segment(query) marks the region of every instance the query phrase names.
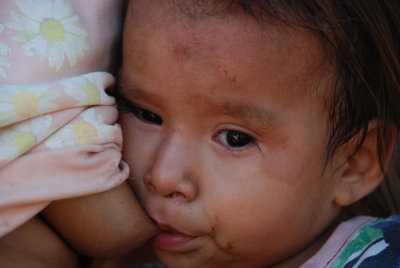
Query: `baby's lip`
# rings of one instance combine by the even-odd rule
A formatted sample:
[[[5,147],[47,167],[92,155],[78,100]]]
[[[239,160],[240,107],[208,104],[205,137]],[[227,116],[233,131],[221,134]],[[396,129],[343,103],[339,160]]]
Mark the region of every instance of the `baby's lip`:
[[[196,237],[196,235],[189,234],[176,229],[170,225],[164,222],[160,222],[152,218],[156,225],[161,231],[162,232],[167,232],[172,233],[179,234],[190,237]]]
[[[194,249],[198,247],[198,240],[199,236],[187,234],[177,230],[169,225],[170,224],[164,223],[156,222],[158,227],[160,228],[161,232],[154,236],[152,240],[152,245],[160,249],[168,251],[179,252],[185,252]]]
[[[177,234],[181,234],[187,236],[193,236],[188,234],[187,234],[183,232],[179,231],[176,229],[170,226],[169,224],[156,222],[156,223],[159,228],[160,229],[165,232],[175,233]]]
[[[162,230],[165,231],[176,232],[180,232],[178,231],[169,225],[165,223],[160,223],[156,222],[157,226]]]
[[[179,234],[190,237],[196,237],[199,235],[191,234],[187,233],[179,230],[173,227],[165,221],[163,220],[157,220],[157,217],[154,216],[150,214],[149,216],[155,224],[161,231],[162,232],[167,232]]]

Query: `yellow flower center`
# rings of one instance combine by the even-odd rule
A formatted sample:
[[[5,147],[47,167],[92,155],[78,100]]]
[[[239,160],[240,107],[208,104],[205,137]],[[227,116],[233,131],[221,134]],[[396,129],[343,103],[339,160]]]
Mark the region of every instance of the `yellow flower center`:
[[[98,136],[97,130],[95,126],[87,121],[83,120],[81,120],[75,123],[74,123],[72,127],[72,131],[74,135],[75,141],[78,144],[87,144],[92,143],[96,141]]]
[[[97,104],[100,102],[100,96],[96,86],[92,83],[87,82],[85,86],[85,92],[87,100],[87,103],[88,105]]]
[[[27,151],[33,147],[34,146],[35,146],[37,141],[35,137],[32,133],[26,132],[21,132],[16,135],[16,140],[15,138],[16,144],[16,146],[18,150],[19,154],[21,154]]]
[[[25,92],[19,92],[21,93],[16,93],[13,98],[13,101],[14,107],[18,116],[23,117],[27,117],[33,115],[37,112],[39,105],[40,102],[39,97],[31,93]]]
[[[42,21],[40,25],[40,31],[43,37],[49,41],[56,42],[64,40],[66,32],[64,27],[63,26],[58,20],[51,18],[47,18]]]

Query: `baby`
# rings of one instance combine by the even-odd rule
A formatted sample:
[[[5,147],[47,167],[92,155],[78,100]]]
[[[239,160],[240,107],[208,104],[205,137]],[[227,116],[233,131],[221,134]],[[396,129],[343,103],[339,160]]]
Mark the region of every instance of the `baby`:
[[[119,79],[120,119],[124,137],[124,157],[131,168],[131,181],[146,211],[163,231],[152,238],[152,244],[161,262],[171,268],[353,267],[397,267],[399,263],[400,218],[396,216],[381,218],[399,212],[394,177],[385,178],[396,140],[400,122],[399,17],[400,9],[398,0],[250,1],[139,0],[130,2],[124,32],[123,64]]]

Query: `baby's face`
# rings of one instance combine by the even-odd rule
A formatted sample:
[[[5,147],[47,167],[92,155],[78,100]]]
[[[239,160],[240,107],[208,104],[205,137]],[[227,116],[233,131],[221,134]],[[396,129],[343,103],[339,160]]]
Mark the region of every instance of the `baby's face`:
[[[331,92],[322,53],[318,43],[308,32],[268,25],[261,26],[245,15],[225,15],[198,19],[186,17],[169,1],[140,1],[129,11],[124,40],[124,55],[120,93],[125,100],[121,121],[124,132],[125,159],[131,167],[132,183],[145,209],[163,230],[152,242],[161,261],[172,268],[239,267],[264,267],[294,256],[313,241],[332,221],[340,210],[334,202],[339,180],[334,171],[342,160],[338,155],[324,169],[325,151],[328,136],[326,100]]]

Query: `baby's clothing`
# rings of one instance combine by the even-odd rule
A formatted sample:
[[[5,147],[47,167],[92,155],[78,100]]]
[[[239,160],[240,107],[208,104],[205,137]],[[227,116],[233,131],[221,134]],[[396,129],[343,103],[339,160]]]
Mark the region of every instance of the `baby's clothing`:
[[[122,134],[116,122],[118,116],[114,98],[107,95],[105,91],[114,84],[114,78],[110,73],[115,45],[119,41],[123,19],[122,12],[122,0],[100,0],[92,1],[70,0],[2,0],[0,11],[0,237],[14,229],[36,214],[52,201],[95,193],[110,189],[123,182],[128,177],[128,167],[121,159]]]
[[[400,216],[399,215],[384,219],[362,216],[354,218],[339,225],[321,249],[314,256],[301,266],[301,268],[322,268],[326,267],[335,268],[353,268],[357,267],[362,268],[383,267],[387,268],[396,267],[400,267]]]

